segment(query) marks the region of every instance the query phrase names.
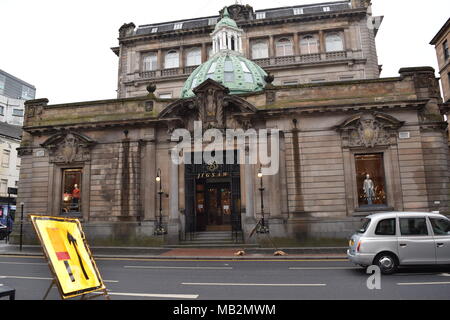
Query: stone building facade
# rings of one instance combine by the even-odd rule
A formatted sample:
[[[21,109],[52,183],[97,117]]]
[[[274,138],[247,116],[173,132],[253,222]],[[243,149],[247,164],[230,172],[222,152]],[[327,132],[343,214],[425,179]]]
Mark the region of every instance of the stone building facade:
[[[256,241],[258,237],[248,237],[263,217],[272,237],[301,240],[312,238],[344,239],[353,232],[361,217],[373,212],[390,211],[439,211],[448,214],[449,182],[448,164],[449,160],[446,133],[447,124],[441,114],[442,102],[438,80],[430,67],[400,68],[399,77],[379,78],[376,64],[365,60],[366,76],[358,79],[284,85],[278,81],[285,76],[278,70],[261,69],[244,54],[245,25],[255,21],[238,23],[232,19],[233,6],[221,11],[221,18],[212,34],[222,40],[215,43],[217,51],[178,87],[193,90],[179,99],[163,99],[158,95],[167,83],[158,77],[142,91],[140,82],[128,89],[122,73],[125,62],[120,62],[119,99],[50,105],[47,99],[27,101],[23,139],[19,152],[22,159],[18,200],[25,203],[26,213],[74,216],[81,218],[90,241],[101,243],[141,244],[158,238],[165,243],[178,243],[191,240],[203,232],[218,231],[230,233],[236,242]],[[189,162],[213,145],[216,154],[231,154],[231,161],[226,163],[204,160]],[[268,174],[268,163],[260,156],[254,162],[237,160],[252,156],[255,146],[260,150],[267,146],[272,157],[270,164],[277,163],[277,170]],[[259,133],[257,141],[245,136],[242,143],[220,143],[229,130]],[[121,40],[121,60],[132,55],[125,54],[124,36]],[[264,130],[271,130],[268,140],[259,139]],[[343,10],[358,16],[361,7]],[[181,156],[187,163],[177,163],[174,159]],[[306,68],[300,68],[291,72],[300,75]],[[373,68],[372,76],[367,77],[369,68]],[[366,3],[353,0],[350,5]],[[329,17],[341,23],[340,17]],[[243,15],[249,7],[241,7]],[[368,18],[366,5],[363,17]],[[181,141],[185,148],[178,150]]]

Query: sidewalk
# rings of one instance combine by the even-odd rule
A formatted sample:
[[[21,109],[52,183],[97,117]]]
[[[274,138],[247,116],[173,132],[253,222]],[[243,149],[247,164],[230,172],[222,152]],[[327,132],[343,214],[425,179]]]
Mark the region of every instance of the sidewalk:
[[[155,247],[151,248],[143,247],[90,247],[95,258],[114,258],[118,259],[122,258],[135,259],[178,259],[211,260],[227,260],[231,259],[242,260],[261,259],[265,260],[302,259],[310,260],[315,259],[345,259],[347,248],[341,247],[288,248],[277,248],[287,254],[283,256],[275,256],[274,254],[277,249],[271,248],[241,248],[237,246],[234,248],[205,248],[179,247]],[[21,252],[18,245],[10,245],[0,244],[0,255],[7,255],[12,256],[16,255],[29,256],[43,256],[41,246],[23,246]],[[240,251],[245,251],[245,254],[241,256],[235,254]]]

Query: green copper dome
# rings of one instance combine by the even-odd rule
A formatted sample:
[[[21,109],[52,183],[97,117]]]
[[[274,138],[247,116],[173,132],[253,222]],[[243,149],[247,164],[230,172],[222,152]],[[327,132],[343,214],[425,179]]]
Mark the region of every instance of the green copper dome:
[[[210,78],[230,89],[230,94],[235,94],[248,93],[262,91],[266,84],[264,78],[267,74],[261,67],[236,52],[227,50],[222,50],[213,56],[212,58],[195,69],[186,81],[182,91],[181,97],[186,98],[194,96],[193,89],[209,78]]]

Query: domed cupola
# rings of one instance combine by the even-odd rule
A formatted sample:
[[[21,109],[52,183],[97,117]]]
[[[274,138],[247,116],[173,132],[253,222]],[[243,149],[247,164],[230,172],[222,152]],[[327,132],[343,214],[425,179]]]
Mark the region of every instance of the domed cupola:
[[[223,17],[217,24],[212,34],[213,45],[212,50],[213,55],[209,60],[195,69],[186,81],[183,88],[181,97],[186,98],[194,96],[193,89],[202,83],[207,79],[212,79],[228,88],[231,94],[237,94],[257,92],[263,90],[266,84],[264,77],[268,75],[264,70],[255,63],[247,59],[243,55],[242,38],[243,34],[243,30],[239,28],[234,20],[230,18],[227,8],[224,8]]]

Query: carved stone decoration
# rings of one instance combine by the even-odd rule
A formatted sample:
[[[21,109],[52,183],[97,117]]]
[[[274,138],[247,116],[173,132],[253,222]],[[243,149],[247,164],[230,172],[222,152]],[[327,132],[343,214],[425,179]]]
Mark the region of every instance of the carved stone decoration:
[[[178,100],[170,104],[159,114],[158,118],[162,120],[171,121],[176,120],[178,129],[182,126],[192,133],[194,129],[194,121],[201,121],[203,130],[214,128],[222,130],[239,126],[243,122],[235,120],[245,115],[255,115],[257,111],[256,107],[244,99],[234,95],[229,95],[229,89],[212,79],[208,79],[194,89],[195,97],[191,98]]]
[[[194,89],[194,93],[196,94],[197,98],[196,102],[198,111],[198,120],[202,121],[204,129],[216,128],[221,129],[225,128],[224,115],[224,97],[229,91],[227,88],[212,80],[209,79]]]
[[[253,20],[254,18],[254,12],[253,8],[249,5],[244,5],[237,4],[226,7],[228,11],[230,15],[230,16],[233,20],[238,21]],[[223,17],[223,10],[224,12],[223,8],[220,12],[220,16]]]
[[[55,163],[61,163],[68,164],[78,162],[90,161],[90,150],[95,143],[92,139],[81,134],[71,131],[66,132],[57,133],[46,140],[41,146],[48,150],[49,154],[50,162]]]
[[[335,128],[341,133],[343,148],[353,148],[357,147],[362,148],[373,148],[377,146],[383,146],[395,144],[398,130],[404,123],[388,115],[380,113],[365,113],[356,115],[348,119]]]

